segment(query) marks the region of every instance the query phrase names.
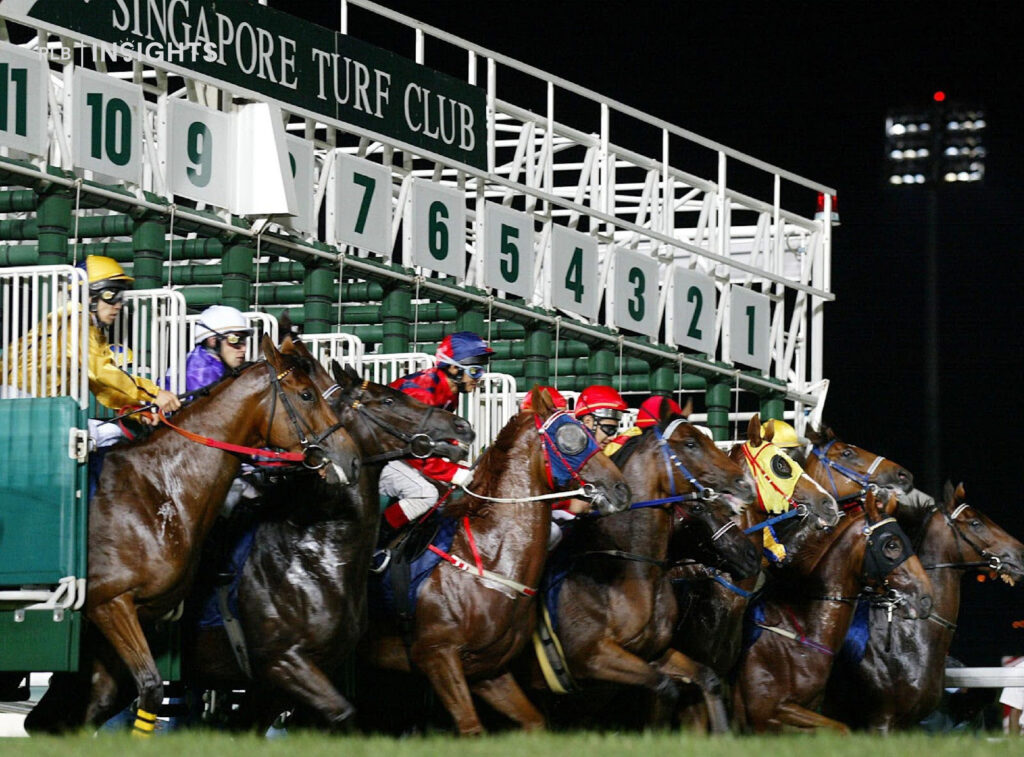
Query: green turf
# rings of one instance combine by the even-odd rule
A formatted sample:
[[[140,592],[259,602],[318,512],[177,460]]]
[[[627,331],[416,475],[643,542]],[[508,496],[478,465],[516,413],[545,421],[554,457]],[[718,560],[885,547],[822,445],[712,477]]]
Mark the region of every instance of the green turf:
[[[437,736],[401,739],[294,734],[282,739],[270,740],[197,732],[170,734],[143,741],[119,734],[94,737],[86,735],[60,738],[0,739],[0,755],[16,754],[20,757],[124,757],[138,755],[149,757],[224,757],[269,755],[295,757],[537,757],[733,757],[737,755],[766,755],[773,757],[921,757],[1019,756],[1024,753],[1024,741],[976,736],[932,736],[921,734],[901,735],[885,738],[865,736],[842,738],[830,735],[704,738],[675,733],[630,735],[589,733],[569,734],[504,734],[471,739]]]

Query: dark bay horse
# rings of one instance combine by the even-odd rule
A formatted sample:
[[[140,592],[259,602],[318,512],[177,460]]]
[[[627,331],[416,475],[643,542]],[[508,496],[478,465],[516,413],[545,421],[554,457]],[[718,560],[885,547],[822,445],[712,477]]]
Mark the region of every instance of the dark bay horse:
[[[442,560],[419,588],[413,631],[407,647],[396,625],[372,621],[364,652],[376,666],[405,671],[416,668],[425,674],[462,735],[484,731],[470,694],[475,694],[526,729],[544,727],[543,717],[523,693],[506,667],[531,638],[537,620],[533,597],[546,561],[551,515],[550,496],[559,491],[590,499],[604,512],[620,511],[629,505],[629,490],[617,468],[598,448],[592,436],[569,414],[555,410],[548,393],[532,390],[531,409],[512,418],[477,463],[467,496],[447,511],[462,520],[450,549],[451,562]]]
[[[933,586],[933,608],[927,618],[912,620],[890,617],[884,608],[869,608],[870,635],[859,663],[836,662],[822,710],[831,717],[842,718],[855,728],[869,728],[880,732],[917,726],[924,717],[938,706],[942,695],[947,654],[954,634],[959,610],[961,581],[965,571],[993,570],[1011,587],[1024,578],[1024,545],[967,502],[963,484],[956,487],[946,483],[943,504],[912,508],[901,502],[896,516],[910,537]]]
[[[139,623],[155,620],[175,609],[192,587],[201,546],[215,519],[241,462],[233,453],[189,441],[169,428],[158,428],[151,436],[136,443],[114,447],[107,455],[94,497],[90,500],[86,612],[95,641],[91,695],[79,726],[88,723],[98,726],[117,709],[117,666],[124,663],[140,695],[136,731],[151,732],[163,697],[163,683]],[[276,447],[326,458],[325,479],[331,483],[346,483],[357,475],[357,449],[314,382],[315,362],[286,338],[279,352],[266,336],[262,344],[264,359],[247,367],[180,411],[174,423],[189,433],[235,445]],[[25,726],[51,729],[45,718],[30,718]],[[46,696],[39,707],[52,716],[54,708],[45,706]],[[57,727],[74,726],[66,720]]]
[[[327,486],[314,479],[296,485],[290,482],[269,495],[293,501],[317,501],[331,513],[313,520],[273,519],[259,524],[238,586],[239,620],[247,644],[251,676],[242,669],[222,628],[202,630],[186,653],[189,681],[211,688],[247,688],[256,726],[264,732],[280,711],[295,706],[310,708],[328,727],[343,727],[355,711],[331,681],[365,630],[367,621],[366,578],[379,523],[378,482],[385,461],[432,452],[459,461],[467,449],[452,442],[471,443],[474,437],[470,424],[452,413],[430,407],[404,393],[360,378],[352,369],[343,370],[334,363],[334,377],[338,387],[329,400],[358,447],[363,460],[358,481],[352,486]]]
[[[738,722],[755,731],[781,730],[787,726],[803,729],[826,727],[845,734],[850,730],[844,723],[815,712],[823,697],[835,654],[849,627],[857,598],[865,591],[905,617],[926,617],[931,608],[931,584],[909,541],[890,515],[897,503],[893,494],[885,511],[879,512],[873,491],[867,492],[863,511],[846,517],[833,532],[823,532],[809,542],[788,567],[768,586],[762,599],[748,610],[750,644],[741,656],[734,693],[734,709]]]
[[[731,519],[754,499],[753,485],[743,469],[717,448],[709,438],[682,417],[663,413],[657,425],[632,440],[613,457],[635,497],[630,510],[603,518],[579,518],[570,525],[570,532],[552,560],[552,568],[568,567],[557,593],[557,632],[571,681],[584,687],[576,699],[593,697],[585,685],[600,682],[643,687],[675,704],[678,682],[697,683],[707,701],[716,731],[728,729],[719,682],[714,672],[669,647],[677,616],[675,599],[667,576],[669,539],[675,526],[690,530],[726,568],[740,576],[755,573],[761,556]],[[569,701],[567,710],[579,711],[582,703]],[[534,680],[541,678],[535,666]]]
[[[840,515],[836,502],[793,460],[771,442],[775,427],[771,423],[763,437],[759,416],[755,415],[748,424],[747,441],[732,447],[729,458],[755,473],[758,501],[739,516],[739,523],[759,552],[765,547],[766,532],[782,549],[772,545],[774,560],[785,562],[797,556],[806,542],[839,522]],[[686,561],[672,572],[681,614],[673,641],[674,647],[709,666],[724,678],[735,668],[741,651],[743,618],[750,594],[758,581],[757,575],[747,578],[725,575],[713,567],[713,556],[695,549],[685,532],[674,540],[670,554],[676,560]],[[694,725],[700,726],[703,719],[697,711],[685,716]],[[773,524],[770,532],[760,527],[770,520]]]

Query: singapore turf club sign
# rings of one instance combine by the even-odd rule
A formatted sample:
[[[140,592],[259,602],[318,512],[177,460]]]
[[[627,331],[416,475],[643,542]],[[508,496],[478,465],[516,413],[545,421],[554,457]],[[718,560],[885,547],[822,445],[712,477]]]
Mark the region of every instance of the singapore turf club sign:
[[[486,169],[486,142],[485,95],[481,89],[359,40],[245,0],[0,0],[0,16],[65,34],[95,47],[93,52],[106,58],[139,58],[167,68],[193,72],[344,124],[350,124],[481,169]],[[50,56],[71,55],[72,51],[50,51]]]

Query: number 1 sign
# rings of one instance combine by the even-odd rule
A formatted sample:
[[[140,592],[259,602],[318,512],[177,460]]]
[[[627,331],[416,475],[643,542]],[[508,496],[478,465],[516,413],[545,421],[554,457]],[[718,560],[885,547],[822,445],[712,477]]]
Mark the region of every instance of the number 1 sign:
[[[770,331],[770,300],[767,296],[739,286],[731,286],[729,351],[731,361],[768,371],[770,363],[769,337]]]

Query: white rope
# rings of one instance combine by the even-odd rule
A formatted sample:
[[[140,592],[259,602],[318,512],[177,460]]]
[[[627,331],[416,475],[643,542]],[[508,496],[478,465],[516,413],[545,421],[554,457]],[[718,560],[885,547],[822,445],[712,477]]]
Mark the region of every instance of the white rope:
[[[738,426],[739,420],[739,389],[740,383],[739,379],[740,375],[739,371],[736,371],[735,376],[734,408],[733,417],[733,427],[732,438],[735,439],[739,438],[739,431]]]
[[[422,277],[422,272],[416,276],[415,282],[414,309],[413,340],[413,352],[417,351],[418,345],[418,316],[419,304],[420,284]]]
[[[483,568],[479,568],[454,554],[450,554],[444,562],[459,570],[467,572],[476,577],[482,579],[490,580],[512,589],[518,593],[528,596],[534,596],[536,593],[536,589],[509,578],[500,575]]]
[[[559,366],[560,325],[561,316],[556,316],[555,321],[555,348],[554,357],[555,367],[553,384],[555,389],[558,389]]]
[[[620,392],[624,391],[623,382],[623,338],[620,334],[618,338],[619,353],[618,362],[618,391]]]
[[[343,277],[345,257],[344,254],[339,254],[338,259],[339,264],[338,287],[338,304],[337,327],[337,331],[341,332],[342,318],[343,290]]]
[[[82,178],[77,178],[74,183],[76,188],[75,199],[75,217],[74,230],[73,253],[73,266],[77,266],[77,251],[79,236],[80,199],[82,182]]]
[[[267,227],[266,223],[257,234],[256,237],[255,264],[254,302],[254,310],[259,311],[260,274],[261,240],[263,232]]]
[[[487,332],[487,341],[489,345],[492,340],[492,319],[494,295],[489,295],[488,298]]]
[[[582,487],[571,491],[558,492],[530,497],[506,498],[497,498],[479,494],[471,491],[464,485],[460,487],[469,495],[482,500],[498,503],[514,503],[540,501],[552,499],[564,499],[574,497],[578,495],[583,496],[588,494],[588,490]]]

